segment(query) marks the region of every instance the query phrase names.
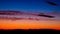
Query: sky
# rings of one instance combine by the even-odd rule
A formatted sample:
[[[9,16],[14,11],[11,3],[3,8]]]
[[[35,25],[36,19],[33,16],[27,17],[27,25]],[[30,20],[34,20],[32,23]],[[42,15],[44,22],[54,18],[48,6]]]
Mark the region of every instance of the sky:
[[[53,18],[53,20],[52,19],[51,20],[47,18],[44,17],[42,17],[43,18],[39,17],[40,18],[40,21],[34,20],[34,19],[33,20],[26,20],[26,19],[25,20],[23,19],[23,20],[16,20],[16,21],[13,21],[8,19],[0,19],[0,29],[43,29],[46,28],[49,29],[50,27],[51,29],[59,29],[60,30],[60,19],[59,18],[60,18],[60,13],[59,12],[60,12],[59,8],[60,8],[60,0],[47,0],[53,2],[59,5],[58,6],[52,6],[46,3],[45,0],[0,0],[0,10],[17,10],[17,11],[22,11],[22,12],[32,12],[32,13],[35,12],[36,13],[36,12],[52,12],[52,13],[46,13],[50,15],[54,15],[56,18]],[[52,12],[52,11],[57,11],[57,12]],[[27,16],[29,16],[28,14]],[[46,19],[45,21],[44,19]],[[58,13],[59,13],[59,14]],[[25,14],[24,15],[25,15]],[[13,19],[14,20],[14,19]],[[55,20],[56,19],[56,20]]]
[[[51,12],[56,10],[60,11],[59,9],[60,5],[58,6],[52,6],[48,4],[47,4],[45,0],[0,0],[0,10],[17,10],[27,12]],[[57,4],[59,4],[60,3],[59,0],[47,0],[53,2]]]

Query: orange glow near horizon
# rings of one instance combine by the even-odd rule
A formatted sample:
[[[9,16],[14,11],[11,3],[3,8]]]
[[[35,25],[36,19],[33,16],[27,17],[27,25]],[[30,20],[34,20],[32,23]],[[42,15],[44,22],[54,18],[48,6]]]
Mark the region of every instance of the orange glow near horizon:
[[[40,21],[28,20],[18,20],[14,21],[6,20],[0,20],[0,29],[55,29],[60,30],[60,21],[50,21],[44,20],[46,21],[42,20],[44,21]]]

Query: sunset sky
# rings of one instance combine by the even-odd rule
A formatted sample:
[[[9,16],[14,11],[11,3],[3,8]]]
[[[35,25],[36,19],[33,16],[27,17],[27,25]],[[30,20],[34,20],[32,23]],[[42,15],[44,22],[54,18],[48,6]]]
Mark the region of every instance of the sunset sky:
[[[0,0],[0,10],[18,10],[26,12],[42,12],[40,11],[45,12],[51,12],[59,9],[60,5],[60,4],[59,0],[47,0],[53,2],[59,5],[57,6],[52,6],[45,2],[47,1],[43,0]]]
[[[41,12],[45,13],[49,15],[54,15],[56,17],[51,19],[50,18],[40,17],[38,18],[41,20],[36,21],[38,20],[31,20],[27,19],[29,20],[25,19],[19,20],[14,20],[4,19],[0,19],[0,29],[59,29],[60,31],[60,10],[59,6],[60,8],[60,4],[59,0],[47,0],[53,2],[59,5],[57,6],[52,6],[45,2],[45,0],[0,0],[0,10],[14,10],[23,12],[27,13],[31,13],[29,12],[33,13],[37,13]],[[29,16],[28,14],[27,16]],[[33,17],[35,17],[34,15]],[[54,12],[55,11],[57,12]],[[25,14],[24,13],[24,15],[25,15]],[[37,15],[37,17],[38,17],[38,16]],[[32,17],[32,19],[33,19],[33,18]]]

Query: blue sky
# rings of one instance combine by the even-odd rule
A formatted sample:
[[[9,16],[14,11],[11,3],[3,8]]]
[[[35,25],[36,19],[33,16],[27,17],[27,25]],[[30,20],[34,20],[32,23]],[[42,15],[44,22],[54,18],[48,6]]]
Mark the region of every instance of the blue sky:
[[[51,12],[57,10],[58,10],[60,6],[52,6],[46,3],[45,0],[0,0],[0,10],[17,10],[27,12]],[[60,2],[56,0],[47,0],[50,1],[54,2],[58,4],[60,3]],[[59,11],[60,11],[60,10],[59,10]]]

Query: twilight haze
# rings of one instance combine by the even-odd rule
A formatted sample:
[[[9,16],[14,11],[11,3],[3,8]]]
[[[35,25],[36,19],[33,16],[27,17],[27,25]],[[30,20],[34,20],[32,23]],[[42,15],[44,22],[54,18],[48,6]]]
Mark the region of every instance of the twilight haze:
[[[49,0],[47,1],[53,2],[57,4],[57,6],[53,6],[50,4],[45,1],[47,0],[0,0],[0,24],[0,29],[56,29],[60,30],[60,1],[58,0]],[[50,18],[42,16],[37,16],[41,13],[44,13],[46,15],[50,15],[56,17],[54,18]],[[9,13],[10,11],[11,15],[7,14],[8,13]],[[1,15],[3,12],[5,14]],[[12,11],[12,12],[11,13],[11,11]],[[13,14],[14,14],[14,15],[13,16]]]

